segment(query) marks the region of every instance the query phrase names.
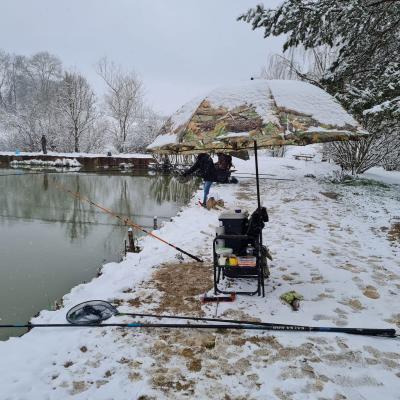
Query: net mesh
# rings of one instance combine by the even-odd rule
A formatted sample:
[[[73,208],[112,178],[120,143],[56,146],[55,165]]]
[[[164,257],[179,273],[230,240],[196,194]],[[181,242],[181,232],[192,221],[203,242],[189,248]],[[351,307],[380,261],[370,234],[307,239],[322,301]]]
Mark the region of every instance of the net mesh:
[[[70,309],[67,313],[66,318],[68,322],[75,325],[86,324],[97,324],[108,319],[112,316],[118,314],[118,310],[114,306],[109,303],[105,301],[99,300],[93,300],[84,302],[77,305]]]

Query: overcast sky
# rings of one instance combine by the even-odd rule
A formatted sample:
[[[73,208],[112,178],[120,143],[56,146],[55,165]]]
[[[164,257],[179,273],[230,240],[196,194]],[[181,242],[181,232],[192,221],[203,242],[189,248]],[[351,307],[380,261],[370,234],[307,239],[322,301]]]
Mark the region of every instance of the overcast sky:
[[[236,21],[237,16],[259,3],[263,2],[265,6],[274,6],[282,0],[57,0],[0,0],[0,48],[8,52],[27,55],[45,50],[58,56],[66,68],[74,68],[83,73],[95,87],[97,93],[102,91],[101,81],[94,72],[94,64],[104,55],[126,69],[134,69],[145,83],[147,101],[159,112],[166,114],[171,113],[188,100],[216,86],[249,79],[253,75],[258,74],[268,54],[281,51],[282,43],[281,38],[263,39],[261,31],[251,31],[251,25]]]

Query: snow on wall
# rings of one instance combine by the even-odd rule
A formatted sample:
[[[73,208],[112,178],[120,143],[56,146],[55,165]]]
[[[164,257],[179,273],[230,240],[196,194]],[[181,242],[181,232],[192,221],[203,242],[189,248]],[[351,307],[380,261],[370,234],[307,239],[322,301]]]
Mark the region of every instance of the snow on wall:
[[[61,159],[57,159],[54,161],[50,161],[34,159],[26,160],[14,160],[10,162],[10,165],[15,166],[44,166],[67,167],[80,167],[83,165],[80,163],[75,159],[69,159],[63,158]]]
[[[290,110],[311,116],[315,120],[323,124],[331,125],[343,127],[347,124],[358,128],[358,124],[333,97],[318,87],[305,82],[298,81],[278,80],[270,80],[265,82],[270,88],[273,97],[277,106]]]
[[[41,152],[18,152],[18,154],[14,151],[0,151],[0,156],[4,155],[5,156],[39,156],[44,158],[52,156],[65,157],[93,158],[105,157],[108,155],[105,153],[77,153],[73,152],[69,153],[63,153],[53,152],[49,151],[46,155]],[[135,158],[152,159],[151,155],[139,153],[113,153],[111,157],[120,158]]]

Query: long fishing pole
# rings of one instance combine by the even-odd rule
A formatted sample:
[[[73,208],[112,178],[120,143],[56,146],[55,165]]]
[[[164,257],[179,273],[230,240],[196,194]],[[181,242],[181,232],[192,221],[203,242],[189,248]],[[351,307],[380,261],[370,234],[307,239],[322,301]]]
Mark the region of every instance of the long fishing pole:
[[[95,324],[99,324],[107,320],[113,316],[145,317],[161,319],[177,319],[201,322],[213,322],[224,323],[243,324],[261,326],[280,325],[282,324],[275,324],[252,321],[248,321],[227,319],[215,318],[193,317],[177,315],[163,315],[144,313],[132,313],[120,312],[115,306],[108,302],[103,300],[90,300],[83,302],[76,305],[67,311],[66,318],[69,323],[77,325],[88,323]]]
[[[232,172],[231,170],[232,174],[239,175],[250,175],[254,176],[257,174],[250,172],[236,172],[236,170],[233,171]],[[259,176],[276,176],[275,174],[259,173]]]
[[[52,171],[49,170],[47,171],[23,172],[19,172],[6,174],[0,174],[0,177],[17,176],[35,175],[56,174],[74,174],[79,173],[88,175],[89,174],[94,174],[99,175],[106,174],[110,172],[120,172],[120,173],[124,172],[124,170],[118,169],[108,169],[106,170],[74,170]],[[137,171],[141,171],[144,169],[131,169],[130,172]]]
[[[73,172],[75,173],[80,171],[78,171],[40,171],[35,172],[25,172],[17,173],[19,172],[14,173],[4,174],[0,174],[0,177],[17,176],[36,175],[52,174],[69,173]]]
[[[259,177],[260,180],[268,180],[285,181],[295,181],[294,179],[282,178],[277,178],[263,177]],[[254,178],[255,175],[252,175],[248,176],[239,176],[239,178],[246,179]]]
[[[126,225],[130,226],[145,233],[150,236],[158,240],[180,252],[197,261],[202,263],[204,261],[198,257],[194,255],[189,253],[175,245],[165,240],[151,232],[145,229],[128,218],[123,218],[115,213],[111,210],[94,202],[88,198],[84,197],[78,192],[74,192],[70,190],[65,188],[61,185],[54,182],[52,183],[61,190],[71,195],[81,201],[84,201],[95,207],[96,207],[114,217],[118,219]]]
[[[71,324],[31,324],[8,324],[0,325],[0,328],[26,328],[30,329],[37,328],[55,328],[60,327],[77,328],[81,327],[100,328],[109,327],[132,328],[161,328],[184,329],[200,329],[247,330],[270,331],[285,331],[308,332],[331,332],[370,336],[389,337],[399,337],[395,329],[380,329],[358,328],[315,327],[308,326],[286,325],[277,325],[263,326],[251,325],[229,324],[176,324],[154,323],[127,323],[89,324],[90,323],[77,325]]]
[[[393,329],[348,328],[324,327],[315,327],[286,324],[266,323],[262,322],[230,320],[207,318],[202,318],[178,316],[167,316],[150,314],[128,313],[120,313],[117,308],[110,303],[102,300],[90,300],[76,305],[67,311],[66,316],[67,321],[71,324],[80,326],[91,325],[101,325],[101,323],[113,316],[142,316],[162,318],[170,318],[192,320],[204,322],[205,321],[217,322],[219,324],[208,324],[205,326],[218,326],[229,327],[232,329],[243,329],[297,331],[314,332],[312,331],[323,332],[334,332],[371,335],[390,336],[395,336],[397,332]],[[165,323],[153,324],[144,323],[144,325],[157,326],[162,327]],[[198,327],[204,327],[204,325],[194,324],[189,325],[183,324],[183,326]],[[166,324],[171,325],[182,326],[181,322],[178,324]],[[139,326],[143,323],[137,323]],[[241,326],[241,328],[236,327]]]
[[[75,325],[81,325],[81,322],[76,322],[75,317],[85,317],[90,316],[92,323],[96,323],[98,324],[112,317],[141,317],[165,319],[180,319],[189,321],[206,322],[214,322],[228,324],[253,325],[255,326],[269,328],[269,327],[288,326],[287,324],[283,324],[263,322],[216,318],[190,317],[179,315],[167,315],[138,313],[129,313],[121,312],[110,303],[103,300],[89,300],[72,307],[67,313],[66,317],[68,322]],[[310,329],[307,326],[293,325],[289,325],[297,328]],[[336,328],[328,328],[332,330]]]

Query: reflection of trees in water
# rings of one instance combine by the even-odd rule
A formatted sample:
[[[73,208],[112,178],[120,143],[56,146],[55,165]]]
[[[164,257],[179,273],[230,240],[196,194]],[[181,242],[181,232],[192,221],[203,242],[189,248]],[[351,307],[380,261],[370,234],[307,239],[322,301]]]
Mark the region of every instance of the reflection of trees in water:
[[[81,191],[85,191],[85,183],[80,181],[80,177],[76,175],[60,176],[34,175],[29,176],[7,177],[2,179],[2,185],[3,189],[0,193],[1,215],[6,217],[30,220],[42,220],[48,222],[53,222],[66,223],[66,229],[68,237],[73,241],[77,239],[86,237],[93,227],[87,224],[89,222],[94,222],[93,211],[82,203],[77,199],[56,188],[52,183],[60,183],[72,191],[76,192]]]
[[[38,175],[2,177],[0,196],[0,215],[7,217],[31,220],[41,219],[48,222],[54,222],[65,223],[66,234],[71,241],[83,239],[91,232],[95,223],[110,224],[110,216],[82,201],[59,189],[54,184],[58,184],[73,192],[79,192],[84,196],[118,213],[122,216],[128,216],[141,225],[151,224],[151,219],[147,219],[142,214],[161,215],[155,211],[156,204],[175,203],[181,204],[188,201],[197,185],[196,180],[191,180],[186,183],[180,183],[176,178],[166,175],[147,176],[103,175],[61,174],[59,175]],[[174,214],[176,207],[172,204],[166,204],[163,208],[163,212],[170,215]],[[114,227],[111,232],[120,228]],[[119,223],[115,220],[111,223]]]
[[[72,207],[67,214],[65,218],[68,222],[66,226],[66,230],[69,237],[71,241],[78,240],[87,236],[91,228],[88,222],[92,222],[93,216],[91,210],[86,207],[83,202],[76,197],[71,197],[72,202]],[[79,174],[73,177],[75,182],[72,182],[72,185],[70,184],[71,189],[68,189],[74,192],[82,192]]]
[[[44,191],[47,191],[48,189],[48,176],[49,175],[45,174],[43,176],[43,187]]]
[[[198,179],[192,179],[185,181],[187,182],[182,182],[174,176],[170,175],[160,175],[152,177],[150,189],[151,193],[159,204],[163,203],[165,201],[178,202],[180,203],[189,201],[193,192],[197,189],[198,185]]]

